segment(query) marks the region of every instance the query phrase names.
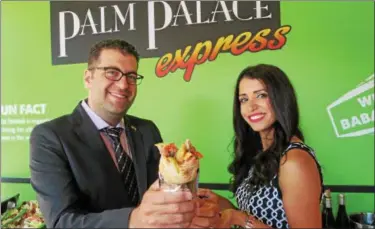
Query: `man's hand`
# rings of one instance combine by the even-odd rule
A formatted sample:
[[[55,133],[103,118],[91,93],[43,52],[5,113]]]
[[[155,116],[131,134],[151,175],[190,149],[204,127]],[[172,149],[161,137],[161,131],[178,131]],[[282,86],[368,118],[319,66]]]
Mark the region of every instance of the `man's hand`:
[[[190,225],[195,214],[195,203],[192,199],[192,195],[190,191],[168,192],[160,191],[158,180],[157,180],[144,195],[141,203],[138,207],[134,209],[130,216],[129,225],[130,228],[186,228]]]
[[[218,222],[219,218],[219,211],[220,211],[218,203],[216,203],[207,199],[202,199],[198,197],[197,202],[197,206],[195,214],[195,216],[190,226],[192,228],[207,228],[214,227],[217,222]]]

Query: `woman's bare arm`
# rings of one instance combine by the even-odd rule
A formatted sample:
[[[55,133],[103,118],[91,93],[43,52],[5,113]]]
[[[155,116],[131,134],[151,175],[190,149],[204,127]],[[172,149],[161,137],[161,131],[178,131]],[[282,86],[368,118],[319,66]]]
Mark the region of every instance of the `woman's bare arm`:
[[[280,165],[279,183],[282,194],[283,203],[288,221],[289,226],[292,228],[322,228],[321,219],[320,206],[321,186],[321,182],[317,165],[310,154],[300,149],[294,149],[289,151],[287,155],[282,158]]]

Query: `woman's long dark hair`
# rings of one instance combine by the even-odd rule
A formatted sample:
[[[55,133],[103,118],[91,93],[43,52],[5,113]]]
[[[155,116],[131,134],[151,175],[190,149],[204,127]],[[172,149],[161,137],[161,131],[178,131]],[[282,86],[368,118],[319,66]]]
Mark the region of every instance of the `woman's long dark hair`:
[[[259,186],[264,185],[268,186],[273,178],[278,172],[282,152],[286,149],[292,137],[297,135],[303,142],[304,138],[299,128],[299,114],[296,96],[294,89],[286,74],[282,70],[275,66],[263,64],[258,65],[247,67],[240,74],[237,80],[234,96],[233,109],[233,123],[235,135],[234,142],[234,158],[231,164],[229,165],[228,170],[232,175],[231,184],[231,190],[234,194],[241,183],[248,175],[249,169],[253,167],[253,173],[249,182],[252,191],[256,190]],[[241,115],[240,104],[238,97],[239,95],[239,84],[243,78],[258,79],[265,85],[276,119],[273,125],[274,131],[274,138],[273,142],[269,148],[263,151],[259,133],[252,130]]]

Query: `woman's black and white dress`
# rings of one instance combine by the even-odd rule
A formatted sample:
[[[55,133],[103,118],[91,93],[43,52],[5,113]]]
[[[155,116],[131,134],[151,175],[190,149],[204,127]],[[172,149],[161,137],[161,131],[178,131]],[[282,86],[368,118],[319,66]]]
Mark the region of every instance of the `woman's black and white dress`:
[[[244,180],[238,188],[235,194],[237,200],[238,206],[240,210],[245,211],[254,216],[259,220],[268,225],[274,228],[289,228],[288,222],[286,216],[282,200],[282,194],[278,183],[278,179],[277,175],[272,179],[269,186],[262,186],[253,193],[249,191],[249,186],[248,181],[252,174],[252,169],[250,169],[248,177],[244,179]],[[313,157],[317,164],[322,182],[322,177],[320,165],[315,157],[315,153],[310,147],[303,143],[295,143],[290,144],[286,150],[284,151],[283,156],[287,152],[292,149],[298,148],[302,149],[307,152]]]

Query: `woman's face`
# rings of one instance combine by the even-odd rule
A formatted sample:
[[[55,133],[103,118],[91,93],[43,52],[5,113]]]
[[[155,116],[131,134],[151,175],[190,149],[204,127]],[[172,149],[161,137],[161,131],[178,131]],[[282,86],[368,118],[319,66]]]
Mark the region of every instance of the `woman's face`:
[[[240,105],[241,114],[243,118],[250,126],[253,130],[260,133],[269,130],[276,119],[265,87],[262,82],[256,79],[245,77],[240,81],[239,88],[239,93],[238,97]]]

